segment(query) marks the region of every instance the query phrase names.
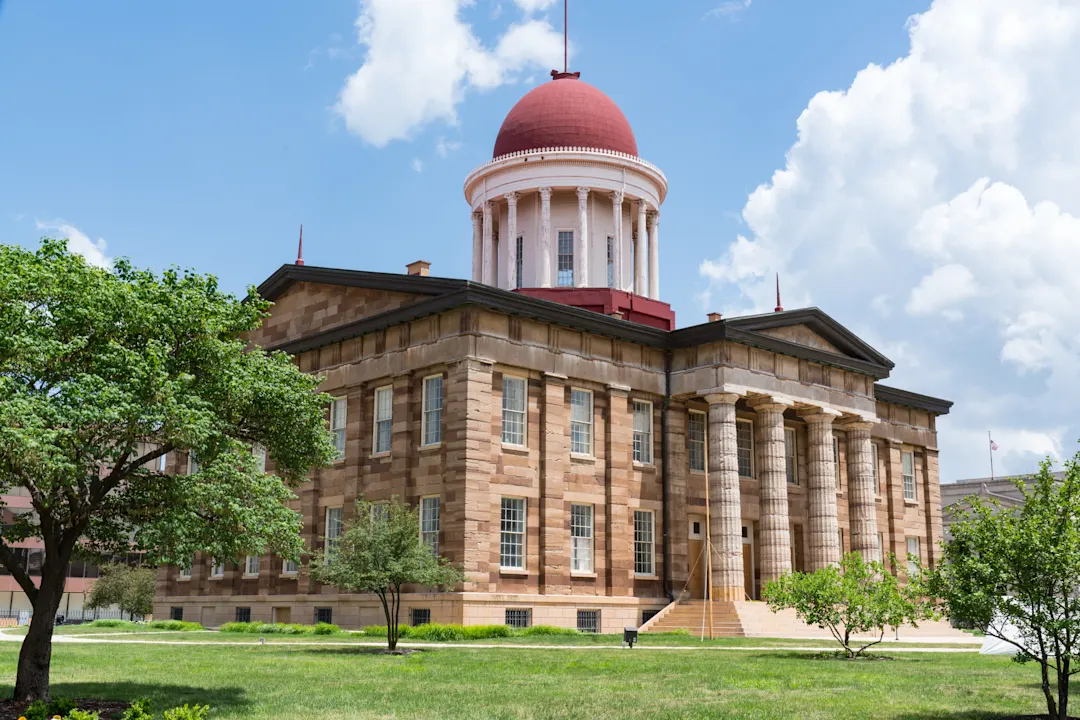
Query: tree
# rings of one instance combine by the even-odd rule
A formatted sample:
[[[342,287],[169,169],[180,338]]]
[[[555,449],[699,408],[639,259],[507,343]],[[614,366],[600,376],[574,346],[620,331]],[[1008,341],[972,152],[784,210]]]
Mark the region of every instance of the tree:
[[[956,508],[950,529],[953,538],[944,545],[943,562],[929,578],[930,592],[941,600],[945,612],[955,624],[985,629],[986,634],[1012,644],[1016,649],[1015,660],[1020,663],[1037,662],[1041,672],[1041,685],[1050,718],[1068,718],[1069,684],[1080,649],[1080,454],[1066,463],[1064,477],[1055,477],[1049,460],[1044,461],[1030,488],[1020,479],[1015,483],[1023,496],[1023,504],[1015,508],[1002,508],[996,501],[986,502],[974,495],[966,499],[967,507]]]
[[[876,561],[866,562],[858,552],[845,554],[838,566],[828,566],[813,573],[794,573],[769,582],[764,589],[763,595],[773,612],[792,607],[799,618],[808,624],[828,629],[850,658],[858,657],[868,648],[880,642],[887,627],[895,628],[907,623],[914,624],[931,616],[931,604],[920,598],[916,586],[901,587],[897,578]],[[874,633],[878,639],[866,643],[852,642],[852,634]],[[895,566],[895,558],[889,557]]]
[[[132,619],[137,615],[142,616],[149,615],[152,611],[156,580],[155,571],[148,568],[134,567],[121,563],[112,563],[102,567],[100,576],[95,582],[85,606],[88,609],[108,608],[115,605],[123,612],[127,612]]]
[[[270,305],[252,293],[246,302],[219,291],[215,278],[171,269],[158,275],[119,259],[113,268],[94,268],[60,241],[45,239],[37,251],[0,245],[0,494],[21,487],[29,497],[33,512],[18,514],[0,535],[0,561],[20,585],[35,610],[18,660],[15,699],[29,700],[47,697],[53,628],[73,551],[104,557],[142,549],[152,563],[187,564],[198,550],[221,559],[272,551],[295,559],[302,547],[299,515],[285,506],[295,487],[313,467],[331,462],[334,447],[324,419],[328,397],[316,391],[320,379],[301,373],[287,355],[254,348],[243,337],[258,328]],[[12,550],[13,542],[40,537],[46,549],[39,582],[35,584]],[[166,473],[159,459],[195,453],[198,471]],[[274,460],[276,475],[267,475],[252,451],[256,443]]]
[[[380,599],[387,623],[388,649],[395,651],[399,636],[398,619],[402,587],[409,584],[431,587],[453,585],[464,581],[464,574],[421,541],[418,511],[394,498],[387,504],[374,504],[361,500],[357,502],[355,519],[347,524],[343,535],[314,557],[311,564],[311,575],[315,580],[349,592],[376,594]]]

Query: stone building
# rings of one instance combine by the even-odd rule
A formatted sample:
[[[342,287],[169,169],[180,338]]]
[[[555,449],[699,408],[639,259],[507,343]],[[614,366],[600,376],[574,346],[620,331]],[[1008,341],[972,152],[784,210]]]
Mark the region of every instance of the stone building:
[[[837,561],[843,551],[914,553],[934,565],[942,530],[935,421],[952,403],[879,384],[894,364],[816,307],[721,319],[676,329],[672,312],[659,293],[659,214],[668,183],[660,169],[640,159],[631,126],[612,100],[571,73],[553,73],[553,80],[531,91],[509,112],[495,145],[494,158],[470,174],[464,187],[473,222],[472,280],[430,277],[427,263],[413,263],[404,275],[286,264],[258,288],[276,306],[253,342],[291,352],[303,370],[326,376],[323,388],[335,398],[328,419],[341,453],[335,465],[315,472],[294,503],[304,518],[304,540],[315,549],[340,532],[359,496],[378,502],[398,496],[420,507],[423,539],[466,571],[465,586],[442,594],[416,588],[402,601],[411,621],[561,625],[613,632],[638,623],[677,599],[705,595],[706,537],[711,538],[713,597],[737,609],[758,597],[765,582],[791,570],[812,570]],[[345,594],[313,582],[302,569],[267,555],[235,565],[197,556],[190,568],[162,568],[155,611],[212,625],[236,619],[308,622],[319,619],[353,626],[383,622],[374,597]]]

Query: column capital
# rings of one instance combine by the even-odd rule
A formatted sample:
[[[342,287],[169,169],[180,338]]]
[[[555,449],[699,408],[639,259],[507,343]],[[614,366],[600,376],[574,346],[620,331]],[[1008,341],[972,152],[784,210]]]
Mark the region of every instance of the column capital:
[[[520,196],[519,192],[513,191],[507,193],[503,196],[506,201],[511,204],[516,204]]]
[[[721,392],[714,392],[703,395],[705,399],[710,405],[723,404],[735,404],[741,396],[735,393]]]
[[[486,200],[483,204],[483,213],[492,213],[495,203],[495,202],[491,200]]]
[[[840,430],[853,430],[857,431],[861,430],[870,431],[877,422],[861,418],[843,421],[837,424]]]
[[[538,191],[540,195],[542,200],[550,201],[553,191],[551,187],[541,187]]]
[[[660,213],[658,209],[652,208],[648,210],[648,220],[650,224],[654,226],[658,225],[659,221]]]
[[[799,416],[808,422],[813,423],[826,423],[831,424],[843,415],[840,411],[830,408],[811,408],[799,411]]]
[[[616,190],[611,193],[611,196],[613,203],[620,205],[624,202],[625,198],[625,192],[620,190]]]
[[[794,401],[782,398],[769,396],[771,397],[761,397],[748,400],[748,404],[755,410],[768,410],[773,409],[783,411],[794,407]]]
[[[471,213],[474,226],[479,225],[482,221],[483,214],[481,210],[476,210]]]
[[[576,189],[576,193],[579,200],[583,202],[587,199],[590,192],[590,188],[586,187],[579,187]]]

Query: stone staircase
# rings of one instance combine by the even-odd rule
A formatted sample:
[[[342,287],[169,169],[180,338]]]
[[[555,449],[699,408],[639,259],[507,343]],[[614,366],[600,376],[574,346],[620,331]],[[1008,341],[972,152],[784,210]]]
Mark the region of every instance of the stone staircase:
[[[709,617],[708,609],[704,600],[682,600],[667,608],[665,612],[648,625],[645,632],[670,632],[676,630],[684,630],[694,635],[709,635],[708,629]],[[712,608],[713,630],[713,637],[743,637],[745,633],[735,603],[715,601]]]

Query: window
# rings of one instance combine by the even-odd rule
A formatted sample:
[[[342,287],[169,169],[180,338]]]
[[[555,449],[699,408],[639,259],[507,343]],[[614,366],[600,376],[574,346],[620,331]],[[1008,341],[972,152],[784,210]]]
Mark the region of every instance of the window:
[[[183,607],[170,607],[170,620],[177,621],[183,621]]]
[[[652,511],[635,510],[634,515],[634,571],[637,576],[651,576],[655,574],[654,563],[654,517]]]
[[[374,503],[370,506],[370,516],[373,520],[377,519],[382,520],[388,519],[389,515],[389,507],[386,501]]]
[[[593,395],[591,391],[571,389],[571,454],[592,455],[593,450],[592,435],[593,409]]]
[[[239,623],[251,623],[251,611],[250,607],[237,607],[235,611],[235,621]]]
[[[513,608],[507,608],[505,611],[505,624],[511,628],[520,629],[524,629],[531,626],[531,609]]]
[[[519,288],[523,287],[523,236],[519,235],[516,239],[515,270],[515,278],[514,287]]]
[[[573,231],[558,231],[558,267],[557,282],[559,287],[572,287],[574,284],[574,260],[573,253],[574,235]]]
[[[257,555],[248,555],[245,560],[245,565],[244,576],[257,576],[260,571],[260,557]]]
[[[703,532],[702,521],[698,520],[690,522],[689,537],[691,539],[701,539]]]
[[[502,421],[502,443],[511,445],[520,446],[525,446],[526,408],[526,393],[527,387],[525,379],[503,375]]]
[[[298,574],[299,565],[298,567],[298,561],[285,559],[283,562],[282,571],[283,575],[294,575]]]
[[[199,464],[193,452],[188,454],[188,468],[187,473],[190,475],[195,474],[199,472],[200,468]]]
[[[791,428],[785,428],[784,432],[785,448],[785,462],[787,482],[793,485],[798,485],[797,448],[796,431]]]
[[[421,527],[421,540],[430,547],[433,553],[437,555],[439,551],[440,509],[440,496],[421,497],[421,511],[420,515]]]
[[[328,507],[325,512],[325,546],[326,551],[331,553],[335,551],[339,542],[343,529],[342,514],[344,510],[340,507]]]
[[[259,444],[254,444],[252,448],[252,452],[255,457],[257,462],[257,466],[261,472],[265,472],[267,455],[265,448]]]
[[[392,403],[393,391],[392,385],[376,389],[374,401],[374,414],[373,453],[378,454],[391,452]]]
[[[336,459],[340,460],[345,457],[345,440],[347,409],[347,398],[333,398],[331,406],[331,431],[333,436],[336,453]]]
[[[688,444],[690,471],[705,472],[706,414],[698,411],[690,411],[688,421]]]
[[[598,633],[600,626],[599,617],[600,619],[600,610],[579,610],[577,612],[577,631],[585,633]]]
[[[914,558],[921,561],[920,544],[920,538],[916,537],[907,537],[906,542],[908,556],[914,556]],[[907,570],[909,576],[913,575],[917,570],[916,562],[908,557],[907,562]]]
[[[211,578],[222,578],[224,575],[225,565],[224,567],[224,562],[215,560],[212,564],[211,573]]]
[[[877,537],[877,546],[875,555],[874,559],[879,563],[883,563],[883,553],[884,551],[883,534],[878,532]]]
[[[431,612],[430,608],[412,608],[410,611],[410,625],[415,626],[430,624],[431,622]]]
[[[753,425],[751,421],[747,420],[737,420],[736,425],[736,431],[738,466],[738,470],[740,477],[753,477]]]
[[[314,621],[316,624],[323,623],[330,624],[333,622],[332,617],[332,608],[326,607],[319,607],[314,609]]]
[[[571,509],[571,568],[572,572],[589,573],[593,572],[593,506],[572,504]]]
[[[842,488],[841,483],[841,472],[840,451],[839,438],[835,435],[833,435],[833,454],[835,481],[835,488],[837,492],[840,492]]]
[[[192,576],[193,558],[189,558],[185,564],[180,566],[179,571],[179,579],[190,579]]]
[[[658,614],[659,610],[652,609],[654,610],[643,610],[642,613],[641,625],[645,624],[654,617]]]
[[[157,470],[159,473],[163,473],[166,471],[168,456],[168,452],[159,456],[157,463]]]
[[[916,491],[914,461],[914,453],[909,451],[901,452],[902,464],[903,490],[905,501],[916,502]]]
[[[422,419],[422,444],[426,446],[437,445],[441,443],[441,426],[443,402],[443,375],[429,376],[423,380],[422,397],[423,414]]]
[[[845,554],[844,534],[844,530],[842,528],[838,530],[838,540],[840,552],[841,555]]]
[[[614,237],[608,235],[606,248],[607,250],[607,286],[610,288],[614,288],[614,259],[613,255]]]
[[[651,402],[643,401],[633,401],[633,458],[636,463],[651,464],[653,459],[652,454],[652,437],[653,407]]]
[[[526,501],[522,498],[507,498],[503,497],[501,503],[500,566],[504,568],[517,569],[524,569],[525,514],[526,510]]]
[[[878,463],[878,445],[871,443],[871,460],[873,469],[872,473],[874,481],[875,497],[880,497],[881,492]]]

